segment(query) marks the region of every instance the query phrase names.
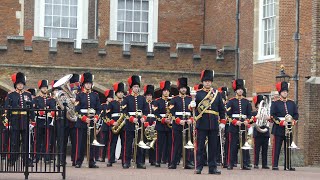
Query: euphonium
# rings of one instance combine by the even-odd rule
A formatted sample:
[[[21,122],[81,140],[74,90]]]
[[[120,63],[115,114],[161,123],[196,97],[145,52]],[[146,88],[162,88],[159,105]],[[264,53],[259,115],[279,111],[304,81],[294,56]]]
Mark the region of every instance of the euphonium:
[[[117,121],[118,125],[112,127],[112,132],[115,134],[119,134],[120,130],[122,129],[125,124],[126,115],[123,113],[121,113],[121,115]]]
[[[145,135],[147,139],[148,140],[152,142],[148,142],[146,143],[150,148],[154,148],[154,145],[157,139],[157,131],[155,129],[155,124],[152,125],[145,128]]]
[[[69,74],[58,80],[53,86],[54,88],[59,87],[63,90],[59,90],[57,94],[54,96],[57,103],[62,110],[64,110],[64,103],[67,103],[66,110],[67,108],[67,113],[66,115],[68,120],[72,121],[73,122],[77,121],[77,115],[75,111],[75,106],[74,102],[71,101],[72,97],[73,99],[75,98],[75,94],[71,91],[69,85],[69,81],[73,75],[71,74]]]
[[[257,116],[257,122],[255,124],[255,128],[256,128],[258,132],[263,133],[269,132],[268,131],[269,124],[268,117],[270,117],[270,106],[271,104],[267,101],[266,97],[263,98],[265,99],[260,102],[258,111]]]

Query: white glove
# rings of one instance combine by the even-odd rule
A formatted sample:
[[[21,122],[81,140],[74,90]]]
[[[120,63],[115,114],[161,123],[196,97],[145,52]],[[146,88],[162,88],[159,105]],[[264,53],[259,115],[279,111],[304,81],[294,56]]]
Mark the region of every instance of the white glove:
[[[224,129],[225,128],[225,124],[221,123],[219,125],[219,129]]]
[[[195,101],[191,101],[190,103],[190,107],[193,108],[197,107],[196,106],[196,102]]]
[[[253,133],[253,126],[251,126],[248,130],[248,135],[254,134]]]

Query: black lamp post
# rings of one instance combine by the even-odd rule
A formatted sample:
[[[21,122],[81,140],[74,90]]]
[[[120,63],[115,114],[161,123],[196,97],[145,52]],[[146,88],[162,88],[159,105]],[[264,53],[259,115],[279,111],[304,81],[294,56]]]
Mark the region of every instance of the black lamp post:
[[[280,66],[281,70],[280,68],[280,74],[277,76],[276,77],[277,82],[289,82],[291,78],[291,76],[287,75],[285,72],[284,66],[282,65]]]

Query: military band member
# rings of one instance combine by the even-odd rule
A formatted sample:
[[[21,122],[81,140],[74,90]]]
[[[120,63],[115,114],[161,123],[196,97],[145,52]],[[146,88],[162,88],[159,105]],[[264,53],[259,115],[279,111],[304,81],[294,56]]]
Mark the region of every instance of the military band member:
[[[181,154],[185,144],[183,144],[183,131],[185,131],[186,136],[184,137],[186,143],[188,140],[188,133],[189,129],[192,133],[192,128],[193,118],[191,113],[188,107],[191,101],[191,97],[186,95],[188,86],[187,79],[183,77],[178,79],[177,86],[178,84],[179,95],[174,97],[170,100],[169,107],[171,110],[171,114],[174,116],[172,126],[172,137],[171,160],[171,165],[167,168],[172,169],[176,169],[177,164],[180,160]],[[193,156],[193,149],[186,149],[186,163],[184,169],[194,169],[193,161],[194,157]]]
[[[289,99],[288,100],[288,96],[289,84],[286,82],[280,82],[276,84],[276,88],[279,93],[280,96],[278,100],[274,101],[271,106],[270,115],[271,113],[271,118],[274,122],[272,130],[272,134],[274,135],[273,141],[272,166],[272,170],[279,170],[278,165],[279,157],[281,149],[282,144],[284,141],[284,150],[285,158],[286,160],[288,153],[290,156],[291,150],[287,145],[287,140],[285,135],[285,131],[286,127],[288,124],[285,120],[285,116],[289,114],[290,115],[292,116],[293,120],[292,126],[296,126],[294,125],[298,122],[299,114],[295,102]],[[289,167],[287,167],[285,162],[284,170],[285,168],[285,170],[296,171],[294,170],[296,169],[291,166],[291,158],[290,160]],[[292,131],[290,134],[290,139],[292,142]]]
[[[106,154],[108,148],[109,150],[109,141],[111,140],[109,136],[111,130],[110,127],[110,121],[108,121],[107,116],[107,110],[108,104],[112,102],[114,97],[114,91],[109,89],[108,89],[106,90],[105,90],[104,94],[106,98],[106,102],[101,104],[101,117],[103,121],[102,124],[100,135],[101,136],[102,144],[105,144],[105,146],[100,149],[101,153],[101,162],[105,162]]]
[[[29,121],[33,121],[34,117],[33,111],[30,112],[29,117],[27,111],[21,109],[32,108],[33,106],[32,97],[30,92],[25,91],[24,88],[26,84],[26,78],[24,74],[19,72],[12,75],[11,78],[14,85],[15,91],[9,92],[5,100],[5,108],[7,109],[14,108],[18,108],[22,111],[15,110],[11,111],[7,111],[6,117],[4,117],[8,119],[8,127],[10,127],[10,131],[8,152],[20,153],[20,146],[23,152],[27,152],[26,145],[28,142],[27,136],[28,138],[27,126],[29,126]],[[18,154],[9,154],[8,156],[9,162],[9,166],[13,166],[18,159]],[[31,159],[27,158],[26,162],[29,167],[33,166]],[[22,143],[19,141],[21,136]],[[25,160],[23,157],[22,155],[23,160]]]
[[[157,118],[156,128],[157,132],[156,153],[156,163],[155,167],[160,167],[161,160],[163,159],[163,153],[167,150],[163,148],[166,147],[171,150],[172,138],[172,133],[171,129],[172,119],[172,115],[169,108],[169,98],[171,86],[171,82],[169,81],[164,81],[160,82],[160,89],[162,93],[162,97],[155,100],[154,107],[155,114]],[[171,157],[168,157],[169,162],[168,162],[169,167],[171,164]]]
[[[144,86],[144,95],[146,99],[147,105],[147,111],[146,109],[147,118],[144,124],[145,128],[149,127],[150,126],[154,126],[155,128],[156,123],[156,119],[153,108],[154,104],[153,98],[154,94],[154,86],[152,85],[148,85]],[[151,166],[154,166],[156,163],[156,151],[155,153],[156,146],[154,142],[153,148],[152,146],[148,151],[149,155],[149,162]],[[149,142],[150,143],[153,141]],[[150,147],[150,144],[149,145]]]
[[[262,160],[262,169],[269,169],[268,165],[267,164],[268,146],[270,134],[269,129],[270,128],[266,126],[262,126],[259,128],[264,129],[268,130],[264,133],[258,131],[256,127],[255,126],[253,130],[254,146],[254,168],[257,169],[259,168],[259,159],[260,151],[262,148],[262,154],[261,152]],[[253,103],[256,109],[256,111],[253,111],[252,114],[252,118],[254,122],[263,117],[257,117],[257,111],[259,108],[259,106],[260,102],[265,98],[261,95],[258,95],[253,97]],[[268,119],[265,121],[269,121],[269,116]]]
[[[132,146],[134,137],[135,138],[137,138],[137,142],[141,141],[140,140],[140,135],[139,137],[135,137],[136,122],[139,126],[140,127],[144,127],[140,125],[145,122],[146,118],[146,108],[147,108],[145,96],[139,95],[141,78],[142,77],[134,75],[130,77],[129,76],[128,82],[130,90],[130,94],[126,97],[127,108],[129,119],[126,120],[125,133],[125,150],[123,155],[124,163],[125,161],[124,168],[130,167],[130,165],[132,154],[132,148],[128,148]],[[144,169],[146,168],[144,164],[144,158],[145,152],[143,148],[139,147],[137,149],[137,155],[136,160],[137,168]],[[142,133],[140,129],[139,134]]]
[[[127,109],[127,105],[125,103],[124,94],[125,88],[125,84],[121,82],[120,83],[116,83],[113,85],[113,89],[115,93],[115,99],[108,104],[107,109],[107,117],[106,122],[110,122],[110,127],[111,129],[116,127],[119,129],[117,133],[113,133],[110,129],[109,134],[109,139],[108,152],[107,150],[108,156],[108,160],[107,167],[111,167],[113,163],[115,163],[116,162],[115,157],[116,147],[119,135],[120,135],[121,143],[121,154],[123,154],[124,148],[125,136],[124,131],[124,127],[118,128],[122,125],[119,121],[118,123],[120,117],[124,117],[124,123],[125,121],[125,117]],[[124,162],[122,157],[122,166],[124,166]]]
[[[92,144],[94,133],[92,128],[90,133],[91,135],[90,142],[87,142],[87,128],[95,126],[93,121],[97,122],[99,118],[99,113],[101,112],[99,95],[95,92],[92,91],[93,81],[94,77],[91,73],[87,72],[82,75],[81,80],[81,84],[83,88],[82,92],[76,96],[76,101],[78,105],[76,107],[76,111],[79,115],[79,118],[76,123],[77,133],[77,146],[75,160],[76,158],[76,168],[80,168],[82,164],[84,159],[84,155],[87,144],[90,144],[90,153],[86,156],[90,155],[89,162],[89,168],[98,168],[94,160],[94,149]],[[94,117],[89,117],[89,110],[94,108],[95,112]]]
[[[229,122],[230,124],[228,130],[229,134],[228,159],[228,170],[232,170],[237,158],[238,148],[237,144],[239,140],[239,128],[244,129],[250,124],[251,114],[252,108],[250,103],[247,99],[243,97],[243,93],[245,90],[245,81],[241,79],[234,80],[232,85],[233,89],[236,93],[236,97],[230,99],[227,105],[227,114],[229,118]],[[243,165],[242,170],[250,170],[249,164],[249,154],[248,150],[244,150],[240,149],[243,155]],[[245,133],[243,133],[242,140],[242,144],[240,144],[240,148],[246,141]]]
[[[202,70],[200,79],[204,87],[196,93],[195,100],[190,103],[190,108],[195,108],[195,110],[196,132],[197,140],[195,149],[197,154],[196,161],[196,174],[201,174],[202,169],[204,164],[203,155],[205,147],[205,142],[207,136],[208,138],[208,158],[209,174],[222,174],[217,168],[217,152],[216,154],[217,147],[218,135],[219,127],[225,124],[225,108],[220,93],[212,88],[212,84],[214,75],[214,71],[210,70]],[[220,117],[220,126],[219,124],[219,116]]]
[[[224,151],[223,154],[224,154],[223,158],[223,168],[227,168],[228,166],[227,162],[228,146],[229,141],[228,136],[228,131],[229,123],[226,123],[224,129],[224,134],[222,134],[224,138],[221,138],[222,139],[224,139],[223,150]],[[218,90],[221,94],[223,102],[224,102],[225,108],[228,102],[228,88],[226,87],[222,87],[218,88]],[[219,137],[218,144],[218,158],[219,156],[221,161],[220,163],[222,163],[221,151],[220,142],[221,144]]]
[[[38,111],[36,115],[36,123],[35,134],[36,138],[35,143],[35,147],[36,157],[35,162],[38,162],[42,156],[38,153],[45,153],[47,154],[52,152],[52,145],[53,147],[52,140],[53,130],[52,126],[50,126],[52,120],[55,115],[55,111],[44,111],[47,109],[55,109],[56,107],[55,101],[48,94],[48,80],[39,80],[38,85],[39,91],[40,89],[39,94],[34,100],[35,104],[35,108],[39,110]],[[51,160],[49,155],[46,155],[44,160],[49,163]]]

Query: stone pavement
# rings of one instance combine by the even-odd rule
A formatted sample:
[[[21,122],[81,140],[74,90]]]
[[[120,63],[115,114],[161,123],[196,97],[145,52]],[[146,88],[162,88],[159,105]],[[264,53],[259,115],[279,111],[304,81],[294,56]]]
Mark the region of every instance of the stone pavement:
[[[98,162],[97,164],[101,167],[98,169],[91,169],[87,168],[87,164],[83,164],[82,169],[77,169],[71,166],[71,163],[68,163],[67,168],[67,174],[66,176],[68,180],[138,180],[181,180],[193,180],[197,179],[206,180],[218,179],[239,180],[254,180],[283,180],[287,179],[292,180],[301,180],[299,179],[308,180],[315,180],[320,179],[320,167],[298,167],[295,172],[291,172],[283,171],[281,167],[279,171],[265,170],[260,169],[248,171],[239,170],[239,168],[235,168],[232,172],[222,168],[222,175],[219,176],[215,175],[209,175],[207,166],[204,168],[201,175],[197,175],[193,174],[193,170],[183,170],[180,165],[177,170],[171,170],[167,169],[166,165],[162,164],[161,168],[157,168],[147,165],[147,170],[135,169],[130,168],[126,170],[122,169],[121,164],[119,162],[112,167],[106,167],[105,163]],[[29,179],[33,180],[58,179],[62,179],[61,174],[30,174]],[[17,180],[24,179],[24,174],[14,174],[4,173],[0,175],[0,179],[7,180]]]

